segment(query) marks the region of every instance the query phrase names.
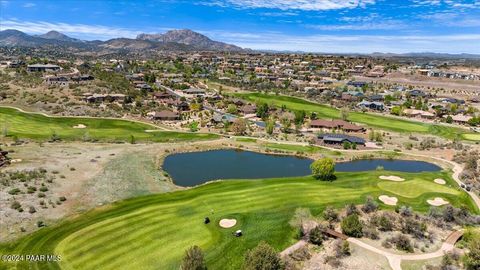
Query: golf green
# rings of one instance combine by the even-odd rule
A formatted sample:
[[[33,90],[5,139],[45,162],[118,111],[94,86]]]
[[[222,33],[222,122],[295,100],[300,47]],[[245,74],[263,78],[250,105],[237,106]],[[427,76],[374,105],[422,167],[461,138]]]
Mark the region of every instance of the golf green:
[[[119,142],[131,141],[133,136],[133,141],[146,141],[161,142],[191,140],[214,139],[220,136],[213,134],[197,133],[175,132],[157,130],[155,126],[144,123],[119,119],[99,118],[71,117],[50,117],[40,114],[23,112],[13,108],[0,107],[0,125],[4,136],[16,137],[20,139],[25,138],[37,140],[50,140],[54,134],[62,140],[70,141],[77,140],[89,141],[94,140],[113,142]],[[77,126],[81,126],[84,128],[73,128]],[[148,130],[153,132],[146,132]]]
[[[255,180],[230,180],[210,183],[190,189],[168,193],[141,197],[119,202],[101,209],[97,209],[52,226],[44,228],[15,242],[0,245],[0,254],[59,254],[63,259],[58,263],[34,263],[20,262],[15,265],[4,263],[5,268],[14,266],[21,269],[178,269],[185,249],[193,245],[199,245],[205,252],[209,269],[239,269],[246,251],[264,240],[280,251],[295,242],[295,232],[288,223],[297,207],[309,208],[314,215],[319,215],[326,206],[343,207],[348,203],[362,204],[367,196],[377,197],[382,194],[399,197],[399,205],[408,205],[419,211],[427,211],[430,207],[425,200],[435,196],[445,198],[458,207],[463,205],[475,212],[478,212],[469,196],[457,187],[447,171],[422,173],[390,173],[408,179],[404,182],[389,182],[388,187],[383,188],[385,181],[379,179],[379,175],[389,175],[390,172],[378,171],[352,173],[337,173],[337,180],[330,182],[319,181],[309,176],[305,177]],[[217,223],[223,218],[237,218],[237,225],[230,229],[221,229]],[[435,178],[445,179],[448,183],[440,189],[433,189],[430,185]],[[415,185],[415,192],[393,193],[388,190],[397,190],[406,187],[410,182]],[[237,229],[243,230],[244,236],[237,238],[231,235]],[[209,224],[204,224],[203,219],[207,216],[213,221]],[[385,206],[379,202],[385,208],[393,208]]]

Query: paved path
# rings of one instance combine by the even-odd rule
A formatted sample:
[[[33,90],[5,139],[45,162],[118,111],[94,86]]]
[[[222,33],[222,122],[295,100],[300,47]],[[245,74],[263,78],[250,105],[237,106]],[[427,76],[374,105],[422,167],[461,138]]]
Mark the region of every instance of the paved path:
[[[308,243],[304,240],[301,240],[297,242],[284,250],[280,253],[280,256],[283,257],[287,256],[300,248],[306,245]]]
[[[386,257],[389,263],[390,267],[394,270],[402,270],[401,265],[402,260],[426,260],[443,256],[447,252],[453,250],[454,246],[448,243],[443,243],[440,249],[436,251],[430,253],[420,254],[415,254],[407,255],[390,253],[390,252],[377,248],[366,243],[358,239],[354,238],[349,238],[346,240],[368,250],[384,256]]]

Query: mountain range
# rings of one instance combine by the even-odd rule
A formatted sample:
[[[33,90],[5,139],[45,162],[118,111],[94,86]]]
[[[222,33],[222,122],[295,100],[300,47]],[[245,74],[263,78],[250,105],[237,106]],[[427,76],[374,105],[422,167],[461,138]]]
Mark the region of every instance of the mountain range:
[[[79,49],[100,49],[130,51],[161,50],[168,51],[244,51],[244,49],[234,45],[212,40],[206,36],[188,29],[178,30],[172,30],[162,34],[139,34],[135,39],[125,38],[117,38],[104,41],[94,40],[96,41],[88,41],[76,39],[56,31],[50,31],[41,35],[29,35],[17,30],[8,29],[0,32],[0,46],[15,47],[31,47],[54,46],[67,47]]]

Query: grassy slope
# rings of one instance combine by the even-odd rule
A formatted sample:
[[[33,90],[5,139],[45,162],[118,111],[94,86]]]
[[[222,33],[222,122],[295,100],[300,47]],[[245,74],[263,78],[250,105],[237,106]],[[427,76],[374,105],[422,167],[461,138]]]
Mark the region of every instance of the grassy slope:
[[[321,182],[309,177],[258,180],[254,181],[231,181],[215,182],[188,190],[136,198],[116,203],[106,210],[96,210],[82,215],[75,219],[65,221],[58,226],[45,228],[14,243],[0,246],[0,254],[30,254],[34,253],[47,254],[53,253],[62,255],[61,268],[68,269],[178,269],[179,263],[185,249],[194,244],[201,246],[206,253],[209,269],[238,269],[242,262],[245,251],[253,247],[261,240],[266,240],[278,250],[285,248],[294,242],[294,231],[287,225],[296,207],[309,207],[314,215],[319,215],[326,205],[342,207],[348,202],[361,203],[368,194],[377,198],[380,194],[398,195],[382,190],[378,176],[389,172],[374,171],[360,173],[337,173],[338,179],[333,182]],[[455,185],[448,172],[416,174],[394,173],[407,179],[405,183],[391,183],[401,186],[413,181],[422,182],[424,185],[416,185],[415,196],[399,197],[399,204],[407,204],[420,211],[426,211],[429,207],[425,200],[438,195],[450,201],[456,206],[464,205],[474,210],[473,203],[468,196],[457,188],[444,186],[434,193],[430,185],[434,178],[445,178],[449,185]],[[220,229],[217,222],[224,217],[232,217],[238,220],[238,225],[231,229]],[[35,265],[19,264],[20,269],[59,269],[59,264],[41,264]],[[242,229],[246,235],[240,238],[235,238],[230,234],[237,229]],[[209,216],[213,222],[208,225],[203,225],[204,216]]]
[[[458,134],[462,134],[464,139],[475,140],[480,138],[470,136],[464,129],[425,123],[417,122],[379,115],[357,112],[349,112],[349,120],[355,122],[367,125],[373,127],[398,132],[425,133],[436,135],[451,139],[455,138]],[[285,106],[291,110],[303,110],[309,113],[316,112],[319,118],[332,119],[336,119],[340,118],[340,111],[337,109],[329,106],[311,102],[299,98],[284,96],[280,96],[258,93],[249,93],[247,94],[236,94],[237,96],[253,102],[264,102],[278,107]]]
[[[53,133],[59,135],[62,140],[82,140],[86,137],[103,141],[127,141],[132,134],[137,141],[149,141],[160,142],[182,140],[207,139],[213,139],[218,137],[218,135],[159,131],[148,133],[144,131],[156,128],[148,124],[118,119],[83,118],[81,117],[47,117],[41,114],[27,113],[11,108],[0,108],[0,127],[7,130],[8,136],[16,136],[19,138],[26,138],[40,140],[50,139]],[[88,127],[84,129],[75,129],[72,127],[82,123]]]

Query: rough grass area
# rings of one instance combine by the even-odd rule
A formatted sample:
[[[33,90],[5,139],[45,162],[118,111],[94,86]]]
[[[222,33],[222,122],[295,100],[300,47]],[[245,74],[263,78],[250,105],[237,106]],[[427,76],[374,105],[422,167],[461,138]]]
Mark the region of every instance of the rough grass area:
[[[300,145],[284,144],[270,143],[266,143],[265,147],[270,150],[278,150],[296,152],[312,154],[315,153],[320,153],[324,154],[328,156],[341,156],[342,154],[341,152],[337,151],[333,151],[325,148],[314,146],[304,146]]]
[[[407,260],[402,261],[401,266],[403,270],[413,270],[424,269],[425,265],[440,266],[442,261],[442,257],[437,257],[439,258],[436,258],[428,260],[410,261],[405,261]]]
[[[385,171],[372,171],[357,173],[337,173],[337,180],[332,182],[318,181],[309,176],[305,177],[257,180],[253,181],[234,180],[215,182],[191,189],[163,194],[140,197],[116,203],[102,210],[95,210],[73,219],[62,222],[57,226],[44,228],[35,233],[15,242],[0,246],[0,254],[59,254],[63,257],[61,263],[31,263],[21,262],[16,265],[7,265],[25,269],[157,269],[178,269],[184,250],[191,245],[199,245],[205,252],[209,269],[240,269],[246,250],[254,247],[262,240],[266,240],[278,250],[282,250],[296,241],[294,237],[295,233],[288,223],[297,207],[309,207],[314,215],[319,215],[328,204],[339,208],[350,202],[359,204],[365,201],[366,196],[370,195],[376,198],[382,194],[399,197],[399,205],[411,205],[415,210],[425,212],[430,208],[425,200],[433,195],[452,199],[455,194],[462,194],[459,188],[450,187],[434,192],[419,185],[416,197],[403,197],[382,189],[379,185],[379,177]],[[404,178],[430,182],[437,177],[451,181],[447,172],[431,172],[418,174],[394,173]],[[468,196],[461,195],[450,201],[457,207],[463,205],[476,212],[475,206]],[[236,218],[239,224],[230,229],[222,229],[217,225],[221,218]],[[240,228],[245,234],[239,238],[232,236],[232,232]],[[213,221],[206,226],[202,221],[207,215]]]
[[[368,126],[385,130],[404,133],[422,133],[440,136],[448,139],[452,139],[459,135],[466,140],[480,140],[480,135],[469,133],[464,129],[441,125],[405,120],[393,117],[379,115],[368,113],[354,112],[350,112],[348,119],[353,122],[364,124]],[[319,118],[330,119],[341,119],[340,110],[329,106],[311,102],[298,98],[286,96],[281,96],[259,93],[243,93],[234,95],[253,102],[263,102],[278,107],[285,106],[290,110],[302,110],[308,113],[316,112]]]
[[[85,118],[79,117],[50,117],[40,114],[22,112],[13,108],[0,108],[0,126],[2,134],[10,137],[25,138],[37,140],[50,140],[55,133],[61,140],[72,141],[78,140],[89,141],[95,140],[113,142],[122,141],[120,142],[130,141],[132,135],[135,141],[167,142],[172,141],[199,140],[213,139],[218,138],[218,135],[213,134],[170,132],[171,131],[144,132],[156,128],[149,124],[125,120],[117,119]],[[78,125],[85,125],[87,128],[73,128]]]
[[[86,195],[82,202],[91,201],[90,205],[96,205],[110,203],[117,200],[146,195],[154,193],[160,193],[173,191],[177,188],[159,169],[155,155],[144,152],[129,152],[121,155],[113,159],[106,164],[102,172],[84,184],[83,191]]]

